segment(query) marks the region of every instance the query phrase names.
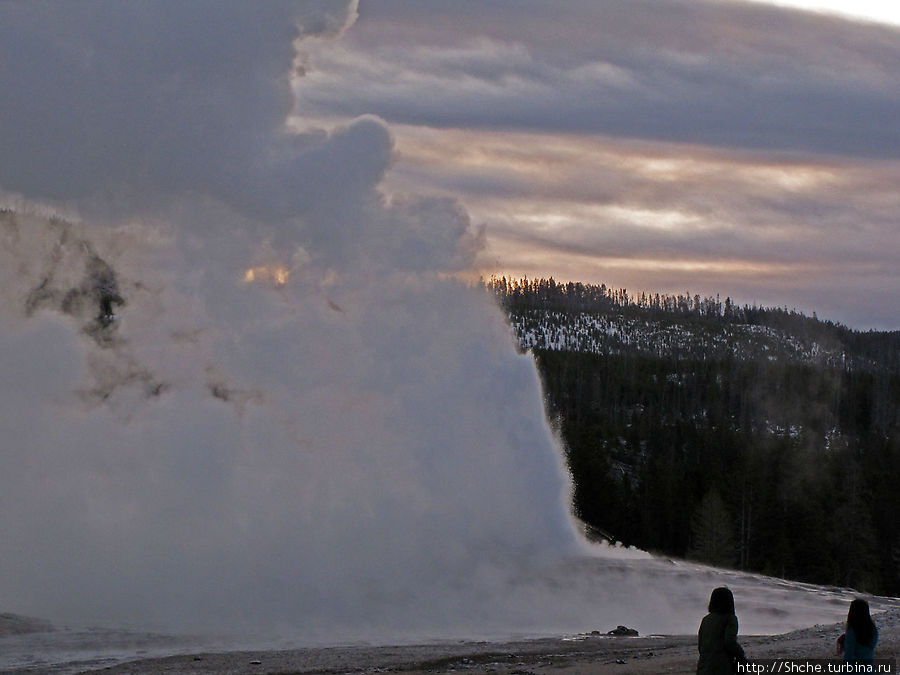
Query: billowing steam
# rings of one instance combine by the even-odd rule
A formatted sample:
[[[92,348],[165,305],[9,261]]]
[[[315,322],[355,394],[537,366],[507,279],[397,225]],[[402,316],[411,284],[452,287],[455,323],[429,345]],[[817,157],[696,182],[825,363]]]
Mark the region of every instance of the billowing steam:
[[[289,135],[282,126],[290,110],[288,79],[296,34],[334,36],[351,21],[355,8],[334,3],[151,3],[118,1],[55,6],[15,3],[3,5],[2,88],[16,91],[0,134],[5,149],[0,178],[9,191],[77,209],[87,220],[42,216],[32,200],[0,215],[2,294],[3,467],[0,500],[4,605],[48,616],[199,628],[260,625],[355,627],[454,625],[488,582],[517,560],[535,564],[576,550],[559,455],[543,417],[539,385],[530,359],[516,354],[502,317],[479,292],[451,279],[471,262],[480,240],[463,211],[447,200],[412,198],[387,202],[375,189],[391,158],[391,137],[381,121],[367,117],[337,131]],[[14,87],[24,77],[38,87]]]
[[[679,616],[697,616],[715,579],[671,582],[660,562],[651,574],[627,563],[575,560],[584,550],[568,518],[567,483],[556,442],[545,421],[539,383],[531,358],[517,354],[502,316],[481,292],[453,279],[471,263],[481,239],[458,204],[440,198],[386,198],[376,189],[391,160],[392,138],[382,121],[367,116],[332,132],[288,133],[284,123],[292,108],[288,72],[304,39],[335,39],[355,18],[355,2],[108,1],[53,3],[9,1],[0,4],[0,180],[7,208],[0,216],[0,608],[67,621],[209,629],[283,627],[297,637],[336,639],[355,636],[568,630],[619,621],[648,621],[656,629],[678,630]]]
[[[574,551],[574,538],[565,513],[565,487],[553,441],[543,421],[538,385],[531,363],[512,349],[503,320],[476,291],[425,273],[393,272],[359,275],[301,264],[284,276],[255,265],[253,279],[237,265],[224,275],[190,266],[159,231],[98,229],[7,212],[2,216],[4,305],[2,343],[4,464],[2,497],[5,600],[42,614],[172,622],[194,627],[224,622],[335,622],[370,610],[444,612],[479,574],[497,574],[495,567]],[[191,276],[206,274],[218,279],[207,293]],[[149,271],[154,260],[179,269]]]

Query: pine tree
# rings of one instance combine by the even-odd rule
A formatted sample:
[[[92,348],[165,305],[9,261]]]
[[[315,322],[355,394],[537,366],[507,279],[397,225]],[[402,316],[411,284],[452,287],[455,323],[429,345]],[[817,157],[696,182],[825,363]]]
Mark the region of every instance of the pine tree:
[[[733,565],[735,556],[733,525],[726,506],[717,489],[713,488],[707,491],[691,518],[691,527],[692,543],[688,553],[688,557],[717,566],[727,567]]]

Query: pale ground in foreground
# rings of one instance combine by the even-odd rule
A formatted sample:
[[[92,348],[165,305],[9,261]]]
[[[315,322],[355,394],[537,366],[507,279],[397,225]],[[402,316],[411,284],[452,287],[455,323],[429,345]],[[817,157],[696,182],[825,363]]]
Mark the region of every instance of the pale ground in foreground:
[[[591,636],[578,640],[543,639],[502,643],[475,642],[393,647],[350,647],[257,652],[207,653],[137,661],[94,672],[139,675],[162,673],[217,674],[338,674],[399,672],[411,674],[438,673],[497,673],[501,675],[554,674],[577,675],[598,673],[637,674],[662,673],[694,673],[696,665],[696,636],[617,638]],[[740,636],[749,658],[782,658],[815,659],[833,658],[836,637],[843,631],[840,624],[813,627],[777,636]],[[880,633],[876,657],[897,659],[900,652],[900,610],[892,609],[875,617]]]

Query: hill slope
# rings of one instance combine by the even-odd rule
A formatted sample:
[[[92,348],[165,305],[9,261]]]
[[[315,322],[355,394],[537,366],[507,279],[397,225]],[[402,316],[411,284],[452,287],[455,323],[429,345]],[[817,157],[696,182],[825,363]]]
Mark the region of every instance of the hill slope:
[[[862,332],[785,309],[737,307],[729,300],[683,296],[629,297],[626,292],[582,284],[556,284],[551,280],[512,282],[503,279],[487,284],[507,312],[520,347],[534,352],[544,384],[548,410],[561,431],[575,485],[574,510],[596,533],[655,551],[809,581],[895,595],[900,593],[900,492],[900,333]]]

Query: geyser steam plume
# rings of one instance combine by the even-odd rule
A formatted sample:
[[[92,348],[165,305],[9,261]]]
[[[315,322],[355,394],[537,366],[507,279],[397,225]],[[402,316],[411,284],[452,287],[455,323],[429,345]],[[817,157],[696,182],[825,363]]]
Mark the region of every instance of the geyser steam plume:
[[[471,262],[480,240],[464,212],[451,201],[423,198],[386,200],[376,189],[391,160],[391,136],[381,120],[366,117],[336,131],[290,134],[284,127],[292,106],[287,72],[297,61],[294,40],[337,37],[354,19],[355,3],[109,1],[76,3],[7,2],[0,5],[0,87],[5,93],[0,135],[0,182],[14,206],[0,214],[0,351],[2,470],[0,474],[0,595],[5,609],[57,618],[193,628],[283,624],[295,631],[447,630],[499,621],[484,593],[527,569],[575,552],[580,547],[567,515],[566,484],[557,448],[543,418],[539,384],[531,360],[515,353],[503,318],[481,293],[451,279]]]

